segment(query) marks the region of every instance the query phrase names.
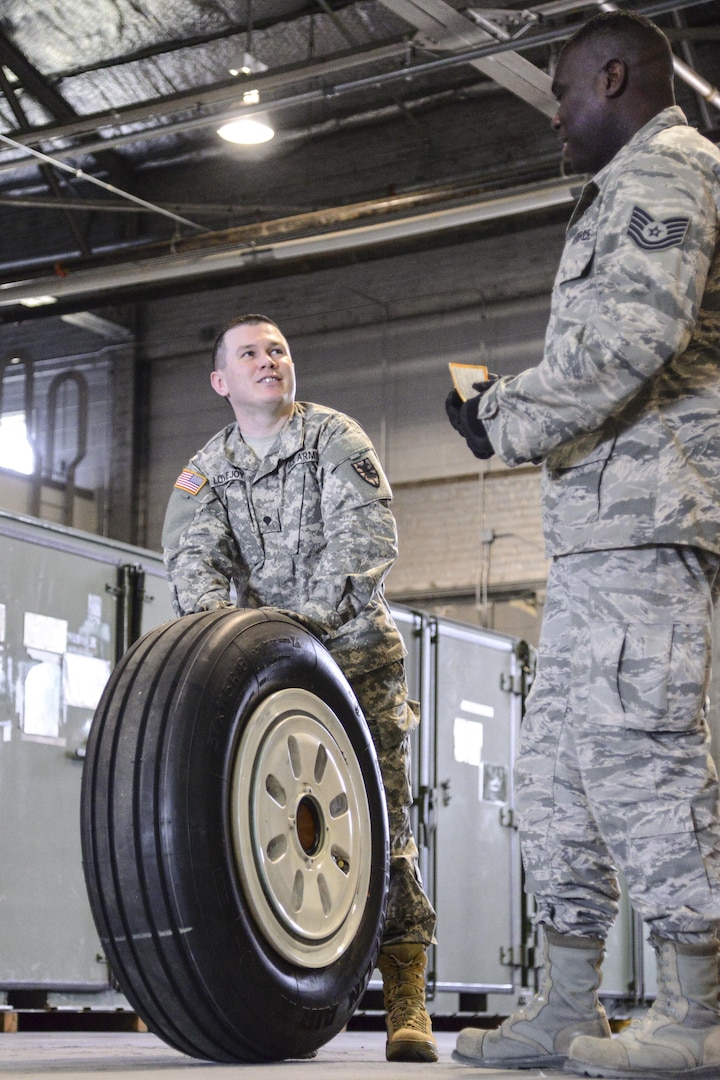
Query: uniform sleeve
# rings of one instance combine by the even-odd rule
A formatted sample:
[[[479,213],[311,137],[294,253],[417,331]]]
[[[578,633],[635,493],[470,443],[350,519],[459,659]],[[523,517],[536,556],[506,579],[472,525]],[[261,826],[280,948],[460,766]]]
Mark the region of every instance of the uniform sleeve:
[[[359,428],[351,429],[332,441],[323,452],[320,461],[322,480],[321,504],[325,545],[310,580],[308,601],[303,611],[331,633],[360,614],[381,591],[385,577],[397,558],[397,535],[395,521],[389,506],[391,491],[375,452],[364,433]]]
[[[478,412],[498,453],[509,466],[542,459],[549,451],[582,435],[594,432],[635,397],[663,366],[687,347],[695,324],[717,238],[717,178],[690,155],[683,155],[664,145],[635,156],[621,172],[615,186],[603,195],[595,244],[584,264],[573,263],[571,232],[554,288],[554,300],[559,312],[554,334],[548,334],[542,363],[516,377],[503,379],[487,391]]]
[[[201,611],[235,606],[230,600],[230,589],[236,557],[236,545],[230,529],[224,506],[202,476],[189,467],[181,476],[189,474],[196,479],[188,481],[191,488],[203,481],[196,493],[175,486],[170,497],[163,526],[162,541],[165,565],[171,590],[174,612],[179,616]]]

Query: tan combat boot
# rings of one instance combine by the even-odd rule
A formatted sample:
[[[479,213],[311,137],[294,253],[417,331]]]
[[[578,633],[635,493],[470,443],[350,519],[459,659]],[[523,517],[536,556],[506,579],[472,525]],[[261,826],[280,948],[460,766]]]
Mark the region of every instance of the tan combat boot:
[[[386,1058],[390,1061],[421,1062],[435,1062],[438,1058],[437,1045],[432,1033],[431,1022],[425,1006],[425,974],[426,961],[425,948],[422,944],[408,943],[382,946],[378,960],[378,966],[383,978],[384,1000],[387,1016],[387,1029]]]
[[[459,1032],[453,1058],[461,1063],[492,1069],[561,1069],[566,1060],[571,1042],[580,1034],[594,1036],[593,1043],[610,1042],[610,1029],[603,1006],[599,1002],[597,991],[601,982],[600,967],[604,954],[604,944],[601,940],[563,935],[546,928],[544,936],[545,961],[540,990],[529,1003],[506,1019],[498,1029],[465,1028]]]
[[[645,1078],[649,1080],[676,1080],[686,1076],[698,1080],[716,1080],[720,1075],[720,1012],[718,1006],[718,942],[684,944],[650,935],[657,959],[658,990],[655,1002],[644,1017],[634,1020],[612,1040],[600,1040],[586,1036],[576,1037],[569,1047],[566,1071],[585,1077]]]

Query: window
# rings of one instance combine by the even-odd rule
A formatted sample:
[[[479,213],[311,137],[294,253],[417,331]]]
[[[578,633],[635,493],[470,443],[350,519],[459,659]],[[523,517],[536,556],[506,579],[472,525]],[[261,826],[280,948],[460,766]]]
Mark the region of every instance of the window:
[[[35,457],[33,449],[28,439],[24,412],[5,414],[0,419],[0,468],[6,469],[26,475],[32,474],[34,470]]]

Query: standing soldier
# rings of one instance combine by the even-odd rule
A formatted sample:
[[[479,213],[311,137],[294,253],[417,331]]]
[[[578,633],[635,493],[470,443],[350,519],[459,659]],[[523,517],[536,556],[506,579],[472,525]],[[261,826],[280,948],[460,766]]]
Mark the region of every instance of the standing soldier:
[[[672,55],[666,37],[650,20],[618,11],[590,19],[565,45],[552,84],[559,105],[553,123],[572,168],[592,175],[572,216],[555,285],[543,359],[533,370],[479,385],[480,394],[463,405],[451,392],[446,408],[478,457],[498,454],[507,465],[543,462],[543,519],[550,569],[537,676],[530,695],[515,769],[524,867],[544,933],[545,967],[541,993],[494,1031],[467,1029],[458,1036],[455,1057],[470,1064],[496,1068],[560,1067],[590,1077],[708,1078],[720,1076],[717,930],[720,923],[720,824],[717,780],[706,722],[713,602],[720,562],[720,151],[692,129],[674,103]],[[649,1013],[612,1038],[597,992],[605,940],[618,911],[617,867],[624,873],[632,903],[648,925],[658,964],[658,995]]]

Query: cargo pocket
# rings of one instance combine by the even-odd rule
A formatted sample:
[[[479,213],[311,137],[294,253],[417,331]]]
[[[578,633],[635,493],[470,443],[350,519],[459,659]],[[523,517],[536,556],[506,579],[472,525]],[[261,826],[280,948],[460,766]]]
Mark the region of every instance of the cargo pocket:
[[[682,623],[644,623],[628,617],[628,607],[634,603],[638,609],[642,607],[641,594],[605,594],[597,604],[590,632],[591,655],[588,716],[592,721],[648,731],[692,731],[702,718],[709,673],[709,645],[704,624]]]
[[[682,891],[684,904],[698,911],[707,911],[714,907],[712,893],[698,840],[696,823],[690,805],[685,802],[670,804],[665,800],[650,800],[628,808],[628,836],[627,865],[623,868],[635,899],[640,901],[639,910],[645,912],[645,896],[652,906],[646,908],[649,914],[657,914],[658,901],[664,907],[677,904],[677,892]]]
[[[566,446],[550,453],[546,460],[546,489],[548,499],[562,499],[564,520],[575,525],[589,524],[599,518],[601,504],[601,484],[607,463],[612,453],[615,441],[614,435],[598,443],[597,434],[573,440]]]

